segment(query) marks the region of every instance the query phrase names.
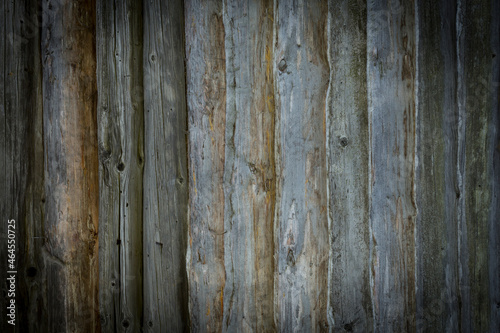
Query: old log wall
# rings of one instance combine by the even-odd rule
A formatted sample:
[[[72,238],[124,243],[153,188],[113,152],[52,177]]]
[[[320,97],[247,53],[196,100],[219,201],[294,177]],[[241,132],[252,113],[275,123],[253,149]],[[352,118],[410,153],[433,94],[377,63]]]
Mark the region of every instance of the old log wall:
[[[499,114],[500,0],[313,0],[259,0],[244,2],[233,0],[122,0],[31,0],[0,3],[0,86],[0,167],[2,171],[0,211],[1,309],[1,331],[30,332],[181,332],[325,331],[338,332],[497,332],[500,328],[500,119]],[[16,275],[16,327],[8,324],[9,275]],[[8,221],[15,219],[16,259],[14,269],[8,268]]]

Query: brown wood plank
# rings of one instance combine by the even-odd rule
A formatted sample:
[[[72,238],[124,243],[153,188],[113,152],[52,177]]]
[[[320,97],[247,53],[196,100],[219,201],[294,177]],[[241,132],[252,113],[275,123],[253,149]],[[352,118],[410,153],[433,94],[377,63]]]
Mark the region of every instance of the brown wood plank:
[[[43,250],[47,277],[47,285],[48,331],[99,332],[98,307],[98,171],[96,106],[95,1],[67,1],[47,2],[43,1],[42,45],[43,81],[43,131],[45,154],[45,189],[46,197],[44,221],[44,235],[47,239]]]

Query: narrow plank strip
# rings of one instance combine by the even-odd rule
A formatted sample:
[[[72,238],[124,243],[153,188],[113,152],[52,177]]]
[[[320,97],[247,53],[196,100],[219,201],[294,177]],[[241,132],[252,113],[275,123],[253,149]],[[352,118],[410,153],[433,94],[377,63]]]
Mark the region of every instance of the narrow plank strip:
[[[328,159],[329,223],[331,242],[329,269],[329,325],[336,331],[369,332],[372,328],[373,317],[369,281],[369,248],[370,244],[369,233],[369,136],[367,102],[366,63],[367,59],[366,44],[366,1],[351,0],[337,1],[330,0],[329,5],[329,45],[330,81],[328,99],[327,129],[328,133]]]
[[[224,306],[223,331],[234,332],[271,332],[275,330],[273,313],[274,243],[273,228],[275,200],[274,139],[274,101],[272,45],[273,35],[273,1],[263,0],[245,2],[228,0],[225,4],[223,16],[225,31],[227,106],[226,110],[224,183],[225,187],[225,213],[224,232],[226,281],[223,298]]]
[[[0,332],[22,332],[35,331],[35,327],[47,327],[47,311],[42,304],[46,300],[43,288],[45,275],[42,255],[43,237],[42,225],[43,175],[43,154],[41,88],[40,37],[39,30],[41,18],[37,1],[23,1],[11,2],[7,1],[0,4],[0,25],[3,29],[0,44],[1,63],[0,68],[0,153],[0,169],[2,173],[0,180],[0,216],[1,220],[0,245],[1,288],[4,293],[0,299],[1,311]],[[8,297],[7,292],[10,288],[7,270],[17,271],[16,280],[15,297]],[[9,247],[14,246],[9,237],[13,230],[15,234],[15,260],[13,269],[8,268]],[[10,319],[7,315],[11,299],[15,300],[16,309],[15,326],[9,324]],[[8,231],[7,220],[15,219],[15,228]],[[40,318],[38,324],[30,318]]]
[[[488,155],[491,159],[491,163],[488,170],[491,183],[491,200],[489,220],[489,250],[488,257],[489,261],[490,331],[500,331],[500,285],[499,281],[500,273],[500,235],[500,201],[500,1],[491,1],[491,21],[492,77],[490,96],[491,100],[491,111],[489,127],[489,137],[490,143]]]
[[[490,153],[489,126],[492,114],[492,75],[491,26],[491,0],[469,0],[462,2],[463,24],[463,50],[463,87],[461,120],[465,126],[462,149],[463,175],[463,222],[460,241],[463,264],[467,266],[467,273],[460,282],[464,292],[462,304],[467,303],[462,319],[462,332],[485,332],[490,330],[489,273],[488,260],[489,238],[489,225],[491,198],[491,183],[493,176],[489,171],[493,157]],[[498,257],[498,253],[490,254]],[[496,330],[491,326],[492,331]]]
[[[415,77],[415,55],[414,4],[410,2],[369,0],[368,5],[367,42],[368,58],[368,105],[371,134],[371,215],[371,276],[375,331],[396,332],[415,331],[415,247],[414,232],[416,211],[414,189],[415,113],[414,85]]]
[[[222,331],[223,306],[225,278],[224,255],[224,195],[223,184],[225,152],[226,90],[225,67],[225,37],[222,12],[222,1],[218,0],[203,1],[199,0],[187,0],[185,4],[185,14],[188,126],[189,130],[189,242],[187,258],[187,265],[189,284],[189,306],[192,332]]]
[[[144,323],[146,332],[180,332],[187,331],[189,327],[188,300],[186,265],[188,202],[187,135],[186,130],[187,124],[184,59],[184,15],[182,1],[164,1],[156,0],[144,2],[144,78],[145,136],[144,205]]]
[[[416,188],[418,212],[417,221],[417,321],[417,330],[433,332],[457,332],[459,323],[457,237],[457,207],[458,182],[457,178],[458,118],[456,65],[457,67],[456,36],[456,1],[449,0],[433,1],[417,1],[418,49],[417,70],[418,68],[417,139],[416,153],[418,158]]]
[[[327,1],[276,1],[274,18],[275,32],[274,68],[275,72],[276,132],[277,139],[276,148],[277,202],[275,228],[277,270],[275,292],[276,313],[278,329],[282,332],[326,330],[327,326],[328,258],[329,251],[327,209],[326,126],[326,95],[328,87],[329,71],[327,56]]]
[[[43,2],[42,48],[43,62],[43,125],[45,156],[45,191],[46,195],[44,230],[46,241],[44,251],[44,258],[47,271],[47,285],[48,331],[99,332],[98,307],[98,195],[98,167],[96,105],[95,12],[95,1],[65,1]]]
[[[142,303],[142,222],[143,116],[142,95],[136,95],[137,90],[142,92],[142,1],[114,1],[99,0],[97,6],[97,51],[99,151],[100,235],[100,312],[103,330],[117,332],[135,332],[141,329]]]

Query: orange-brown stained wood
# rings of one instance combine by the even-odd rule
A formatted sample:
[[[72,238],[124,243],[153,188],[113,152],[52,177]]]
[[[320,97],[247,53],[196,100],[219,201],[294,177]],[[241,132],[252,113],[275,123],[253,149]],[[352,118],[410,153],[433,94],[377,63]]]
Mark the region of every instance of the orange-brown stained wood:
[[[95,3],[91,1],[57,1],[43,3],[42,51],[44,102],[45,187],[46,197],[44,231],[46,242],[43,249],[47,278],[47,297],[45,306],[49,308],[48,331],[94,332],[99,331],[98,308],[98,177],[96,107],[95,15]]]

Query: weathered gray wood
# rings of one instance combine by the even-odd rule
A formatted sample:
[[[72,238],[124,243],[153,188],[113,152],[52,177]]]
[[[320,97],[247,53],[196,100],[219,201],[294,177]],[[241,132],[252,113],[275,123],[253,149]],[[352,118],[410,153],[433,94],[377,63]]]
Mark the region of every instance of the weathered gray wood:
[[[373,319],[369,280],[370,275],[369,266],[369,199],[368,195],[369,157],[369,138],[366,77],[366,1],[346,0],[344,1],[329,1],[329,35],[328,35],[330,75],[326,124],[327,128],[328,160],[329,221],[331,248],[329,256],[329,303],[328,314],[329,326],[335,331],[370,332],[373,328]]]
[[[327,211],[326,124],[326,94],[328,87],[329,69],[327,57],[327,1],[281,1],[276,3],[274,19],[275,29],[275,48],[274,52],[276,119],[276,163],[277,187],[275,250],[276,261],[275,310],[278,328],[281,332],[325,330],[328,325],[327,321],[328,263],[329,245]]]
[[[491,103],[490,116],[488,124],[489,136],[489,150],[486,154],[491,162],[488,166],[489,177],[491,189],[491,201],[489,215],[489,251],[488,255],[489,275],[489,292],[490,332],[500,331],[500,285],[499,281],[500,273],[500,235],[500,200],[500,1],[491,1],[491,39],[492,61],[491,71],[492,75],[489,89],[490,93]]]
[[[489,237],[488,231],[489,226],[491,198],[491,181],[493,177],[490,170],[493,157],[490,153],[489,126],[492,114],[492,75],[491,28],[491,0],[458,1],[460,26],[458,33],[459,61],[458,71],[462,86],[459,90],[459,125],[461,129],[459,136],[459,178],[461,178],[461,205],[459,231],[460,278],[462,313],[460,329],[464,332],[485,332],[490,330],[489,273],[488,261]],[[495,328],[491,326],[491,331],[496,331],[499,325]],[[498,252],[489,255],[499,256]]]
[[[402,1],[379,1],[369,0],[368,5],[367,39],[368,61],[368,103],[371,143],[370,153],[371,163],[370,181],[371,211],[371,281],[374,312],[374,330],[388,332],[415,331],[415,245],[414,234],[416,210],[414,189],[415,111],[414,87],[415,73],[415,52],[414,3]]]
[[[182,1],[155,1],[145,1],[144,12],[144,63],[145,147],[144,198],[144,307],[145,332],[178,332],[187,331],[189,327],[188,296],[186,266],[188,199],[187,141],[187,121],[185,87],[184,52],[184,20]]]
[[[43,243],[42,221],[43,177],[43,152],[42,129],[40,44],[39,30],[40,18],[36,1],[11,2],[7,1],[0,4],[0,24],[3,36],[0,40],[0,51],[1,57],[0,76],[0,166],[2,173],[0,180],[0,213],[1,219],[0,242],[0,271],[2,295],[0,301],[1,309],[0,332],[22,332],[35,331],[36,324],[32,318],[40,318],[39,326],[47,327],[47,312],[44,306],[44,267],[41,250]],[[8,324],[7,306],[12,298],[7,296],[8,288],[7,282],[8,270],[16,270],[16,311],[15,326]],[[15,228],[16,254],[15,269],[8,269],[8,222],[11,218],[15,220]]]
[[[97,6],[97,75],[99,146],[99,180],[100,256],[99,301],[102,330],[108,332],[136,332],[141,329],[142,307],[142,194],[143,190],[142,181],[144,155],[143,150],[143,107],[142,90],[142,1],[113,1],[99,0]]]
[[[225,31],[226,75],[226,113],[224,183],[225,205],[224,237],[226,281],[223,298],[224,309],[223,322],[223,331],[232,332],[274,332],[273,298],[274,272],[274,237],[275,181],[274,158],[274,102],[272,42],[273,38],[273,2],[265,0],[245,2],[228,0],[224,3],[223,18]]]
[[[418,27],[417,92],[418,103],[416,124],[417,138],[416,157],[418,161],[416,168],[416,191],[418,211],[416,231],[417,271],[417,289],[416,300],[417,310],[416,327],[418,331],[435,332],[457,332],[459,323],[458,274],[457,247],[457,196],[459,196],[457,178],[458,128],[457,83],[456,68],[457,64],[456,41],[456,2],[448,0],[440,1],[418,1],[416,18]]]
[[[223,310],[224,288],[226,276],[224,266],[224,195],[223,184],[225,152],[226,91],[224,31],[222,12],[222,1],[218,0],[201,1],[197,0],[188,0],[185,4],[186,62],[187,97],[189,140],[189,244],[187,258],[187,271],[189,282],[189,306],[192,332],[221,331]]]
[[[64,1],[43,2],[42,47],[43,79],[43,131],[45,154],[45,189],[46,197],[44,221],[45,246],[43,250],[47,277],[46,283],[47,297],[45,305],[48,309],[48,331],[94,332],[99,330],[98,311],[98,244],[97,240],[98,222],[98,177],[96,107],[95,26],[95,3],[91,1]]]

